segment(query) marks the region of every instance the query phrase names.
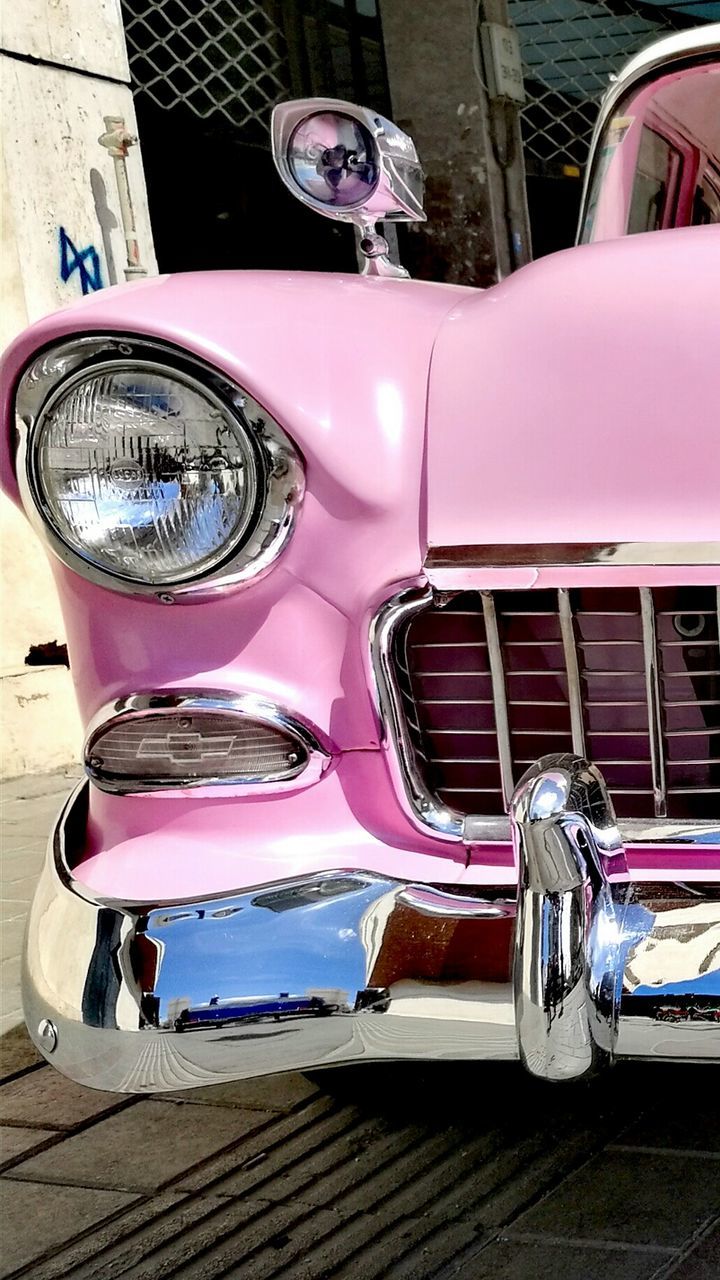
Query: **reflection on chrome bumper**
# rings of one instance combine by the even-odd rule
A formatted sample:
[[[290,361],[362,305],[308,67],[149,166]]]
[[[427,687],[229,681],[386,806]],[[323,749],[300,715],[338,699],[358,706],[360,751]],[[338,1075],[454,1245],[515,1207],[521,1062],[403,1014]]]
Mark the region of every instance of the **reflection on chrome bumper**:
[[[72,849],[84,825],[86,789],[79,788],[60,817],[31,912],[24,975],[25,1017],[36,1045],[59,1069],[83,1084],[124,1092],[176,1089],[278,1072],[381,1059],[511,1059],[520,1056],[531,1071],[548,1079],[578,1078],[618,1056],[720,1060],[720,892],[717,886],[631,885],[626,877],[623,853],[601,775],[583,760],[547,756],[528,772],[513,800],[513,821],[520,876],[517,902],[498,891],[445,889],[402,882],[362,870],[323,872],[194,902],[127,904],[97,899],[71,875]]]

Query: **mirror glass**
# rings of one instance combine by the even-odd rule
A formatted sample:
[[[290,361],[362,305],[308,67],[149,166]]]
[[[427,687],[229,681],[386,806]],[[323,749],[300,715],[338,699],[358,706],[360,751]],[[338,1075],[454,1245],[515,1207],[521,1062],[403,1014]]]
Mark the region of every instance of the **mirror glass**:
[[[652,230],[720,222],[720,65],[712,63],[674,71],[642,86],[633,88],[625,99],[620,101],[596,148],[581,239],[584,243]]]
[[[374,141],[368,129],[358,121],[334,112],[321,112],[304,119],[293,132],[288,148],[287,161],[295,180],[305,193],[321,203],[338,208],[352,208],[363,204],[377,185],[379,175]]]

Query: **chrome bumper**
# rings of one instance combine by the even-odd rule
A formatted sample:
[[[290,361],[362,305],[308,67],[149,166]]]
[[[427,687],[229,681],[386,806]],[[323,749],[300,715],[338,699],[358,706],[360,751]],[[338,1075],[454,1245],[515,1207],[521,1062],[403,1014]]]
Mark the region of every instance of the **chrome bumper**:
[[[25,1015],[32,1038],[51,1063],[80,1083],[121,1092],[153,1092],[353,1062],[386,1059],[521,1059],[532,1073],[547,1079],[572,1079],[590,1074],[617,1057],[720,1060],[720,886],[633,885],[627,878],[624,855],[602,778],[594,767],[572,756],[546,757],[527,772],[513,799],[512,817],[519,872],[518,898],[484,889],[446,889],[402,882],[358,869],[323,872],[194,902],[129,904],[97,899],[72,876],[72,854],[84,828],[85,787],[75,792],[58,821],[30,915],[24,974]]]

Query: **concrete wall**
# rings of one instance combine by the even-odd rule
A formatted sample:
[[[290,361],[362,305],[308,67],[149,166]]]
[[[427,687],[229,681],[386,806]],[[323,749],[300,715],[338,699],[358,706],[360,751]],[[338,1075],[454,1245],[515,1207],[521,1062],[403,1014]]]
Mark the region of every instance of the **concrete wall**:
[[[93,289],[124,281],[125,250],[112,157],[98,142],[106,115],[123,116],[131,133],[136,131],[119,0],[25,0],[4,5],[2,28],[2,103],[1,149],[2,211],[0,344],[4,347],[26,324]],[[23,516],[3,497],[0,506],[0,536],[2,540],[2,777],[59,767],[78,759],[81,733],[68,671],[60,666],[30,668],[23,663],[31,645],[64,640],[63,625],[46,556]],[[127,162],[138,227],[142,261],[152,274],[156,270],[140,149],[133,146]]]
[[[379,0],[393,119],[415,139],[426,176],[426,223],[411,226],[404,235],[402,259],[414,277],[487,287],[530,260],[530,241],[518,109],[510,102],[489,100],[478,39],[479,21],[507,24],[507,0],[486,0],[478,5],[462,0],[414,0]]]

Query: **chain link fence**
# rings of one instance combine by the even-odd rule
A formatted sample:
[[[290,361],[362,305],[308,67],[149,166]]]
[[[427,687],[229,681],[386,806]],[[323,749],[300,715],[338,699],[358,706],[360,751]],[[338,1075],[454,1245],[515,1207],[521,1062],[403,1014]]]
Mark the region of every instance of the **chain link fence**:
[[[222,119],[241,131],[246,141],[265,141],[270,108],[278,101],[291,96],[296,89],[291,72],[293,46],[299,43],[311,65],[305,76],[309,92],[336,91],[340,97],[352,87],[351,54],[337,39],[328,41],[325,29],[349,7],[330,3],[299,6],[295,0],[282,4],[269,0],[121,0],[134,90],[165,110],[182,105],[201,120]],[[528,100],[521,116],[528,172],[551,172],[565,166],[584,166],[599,100],[612,73],[618,70],[629,57],[657,37],[697,21],[649,1],[620,3],[605,0],[508,0],[509,16],[520,36]],[[357,88],[380,92],[382,75],[370,75]],[[372,41],[362,40],[366,64],[377,61]],[[376,8],[357,2],[349,8],[355,18]],[[332,86],[321,81],[328,69],[334,73]]]
[[[527,172],[550,174],[584,167],[599,101],[607,87],[609,74],[617,72],[631,56],[661,36],[697,23],[698,17],[686,17],[667,6],[645,3],[614,3],[603,0],[509,0],[509,18],[518,30],[524,66],[527,102],[521,115]]]
[[[138,97],[164,110],[183,109],[214,129],[231,126],[244,143],[267,146],[270,113],[274,103],[295,96],[330,96],[372,101],[379,110],[387,109],[387,85],[376,0],[121,0],[133,88]]]
[[[135,91],[166,110],[182,104],[201,120],[221,117],[248,136],[266,134],[266,121],[273,103],[292,95],[285,35],[270,6],[255,0],[133,0],[122,0],[127,46]]]

